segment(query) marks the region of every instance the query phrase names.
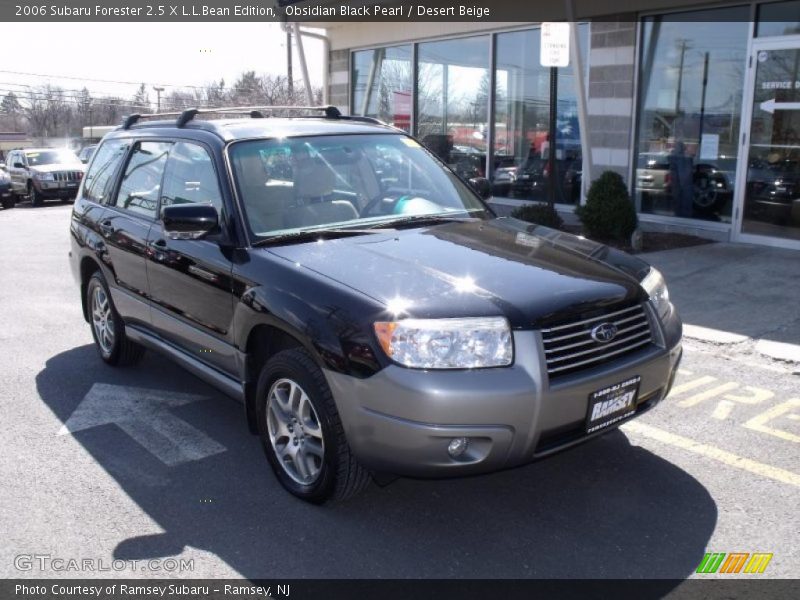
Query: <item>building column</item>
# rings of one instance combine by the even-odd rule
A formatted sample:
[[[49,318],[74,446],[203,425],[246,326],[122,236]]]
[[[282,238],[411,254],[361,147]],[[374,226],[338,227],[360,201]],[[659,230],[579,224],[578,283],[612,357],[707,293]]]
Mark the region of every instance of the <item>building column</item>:
[[[329,71],[328,84],[329,85],[328,96],[329,104],[336,106],[343,114],[350,114],[350,52],[348,48],[341,50],[331,50],[329,54],[328,67]]]
[[[591,179],[595,179],[606,170],[618,172],[627,182],[632,159],[631,136],[635,123],[635,110],[634,87],[635,65],[636,23],[635,15],[622,15],[609,21],[596,21],[591,23],[591,33],[589,58],[588,118],[593,164]]]

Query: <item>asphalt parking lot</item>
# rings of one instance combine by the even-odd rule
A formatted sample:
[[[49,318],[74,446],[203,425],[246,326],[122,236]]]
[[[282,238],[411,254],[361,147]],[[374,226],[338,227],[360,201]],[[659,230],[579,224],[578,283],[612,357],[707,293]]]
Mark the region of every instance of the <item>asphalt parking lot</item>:
[[[798,498],[800,491],[800,367],[759,356],[729,356],[710,345],[689,340],[673,396],[642,418],[603,438],[536,464],[488,476],[446,481],[399,480],[338,506],[313,507],[296,500],[281,489],[270,472],[257,439],[247,433],[241,407],[171,363],[151,353],[136,367],[120,370],[107,367],[97,358],[67,261],[69,206],[54,203],[35,210],[26,204],[0,213],[0,337],[3,361],[0,370],[0,470],[5,494],[0,509],[0,576],[5,577],[76,577],[97,575],[135,577],[481,577],[662,578],[712,577],[694,573],[706,552],[761,552],[774,554],[762,577],[791,577],[800,572]],[[138,426],[120,427],[113,418],[126,397],[149,407]],[[158,444],[158,424],[182,431],[185,448]],[[53,559],[88,561],[78,570],[59,569]],[[87,574],[86,565],[112,570]]]

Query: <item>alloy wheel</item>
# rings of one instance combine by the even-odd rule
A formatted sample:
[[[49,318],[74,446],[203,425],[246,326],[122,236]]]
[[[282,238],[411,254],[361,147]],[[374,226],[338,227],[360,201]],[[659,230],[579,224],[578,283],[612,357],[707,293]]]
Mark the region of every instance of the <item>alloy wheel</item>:
[[[283,378],[274,382],[269,391],[266,406],[269,438],[278,461],[287,475],[300,485],[309,485],[315,482],[320,475],[324,460],[324,442],[322,430],[317,414],[306,392],[294,380]]]
[[[113,316],[109,299],[104,289],[100,285],[96,285],[92,294],[92,301],[91,305],[92,317],[92,322],[96,336],[97,341],[105,355],[110,355],[113,350],[114,344],[114,323]]]

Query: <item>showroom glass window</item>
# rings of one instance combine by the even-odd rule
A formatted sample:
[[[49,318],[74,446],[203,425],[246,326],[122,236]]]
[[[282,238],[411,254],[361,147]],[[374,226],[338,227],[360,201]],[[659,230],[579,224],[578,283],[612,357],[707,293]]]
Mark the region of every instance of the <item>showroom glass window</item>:
[[[399,46],[360,51],[353,53],[352,97],[353,101],[352,114],[374,117],[408,132],[411,132],[411,112],[413,95],[412,84],[413,80],[412,45]]]
[[[788,1],[763,4],[758,7],[758,13],[757,36],[761,37],[774,36],[796,35],[800,34],[800,0],[792,0]]]
[[[491,87],[489,62],[490,48],[490,36],[483,36],[419,43],[418,48],[418,61],[417,136],[427,148],[466,179],[486,175],[486,163],[489,99]]]
[[[549,144],[550,68],[540,66],[540,29],[497,34],[496,46],[495,136],[494,159],[490,174],[494,195],[546,201],[550,181],[555,181],[557,203],[576,204],[580,198],[581,153],[580,135],[574,71],[572,67],[558,69],[558,80],[556,138],[556,174],[552,179],[547,171]],[[589,26],[582,23],[579,27],[579,42],[585,66]]]
[[[636,201],[643,213],[730,222],[739,142],[741,108],[749,30],[749,6],[691,12],[646,18],[643,22],[639,80],[637,159],[635,181]]]

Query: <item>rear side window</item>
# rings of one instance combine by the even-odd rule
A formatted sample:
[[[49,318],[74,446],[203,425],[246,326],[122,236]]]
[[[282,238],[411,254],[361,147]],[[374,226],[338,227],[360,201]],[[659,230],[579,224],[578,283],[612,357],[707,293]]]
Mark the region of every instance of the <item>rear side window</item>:
[[[210,156],[205,148],[196,144],[181,142],[175,144],[170,153],[166,169],[161,200],[161,207],[174,204],[197,203],[211,203],[221,215],[223,211],[223,203],[216,172]]]
[[[134,149],[127,164],[114,205],[151,218],[155,218],[163,177],[168,155],[172,144],[160,142],[139,142]]]
[[[115,174],[118,170],[129,146],[130,142],[126,140],[110,140],[102,145],[98,150],[86,174],[84,184],[83,197],[88,200],[99,203],[104,203],[111,189]]]

